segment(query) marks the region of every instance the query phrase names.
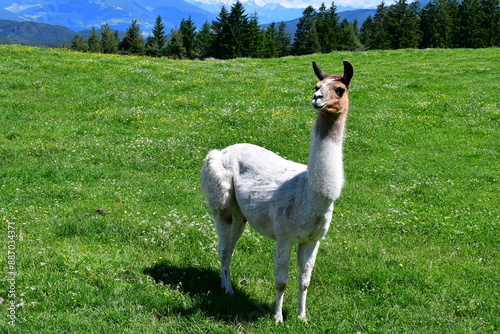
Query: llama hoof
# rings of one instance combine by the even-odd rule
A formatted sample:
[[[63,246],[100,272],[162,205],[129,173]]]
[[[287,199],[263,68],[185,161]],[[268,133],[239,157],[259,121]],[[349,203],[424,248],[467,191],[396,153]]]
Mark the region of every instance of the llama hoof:
[[[282,324],[283,322],[283,318],[282,314],[275,314],[274,317],[277,325],[278,324]]]
[[[305,315],[299,315],[298,318],[304,322],[305,324],[309,324],[308,323],[307,319]]]
[[[222,288],[228,296],[229,295],[234,295],[234,291],[233,291],[232,287],[222,287]]]

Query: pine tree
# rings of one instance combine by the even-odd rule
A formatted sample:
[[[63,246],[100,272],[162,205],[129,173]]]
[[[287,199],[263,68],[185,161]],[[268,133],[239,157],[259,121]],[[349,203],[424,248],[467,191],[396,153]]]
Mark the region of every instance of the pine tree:
[[[155,25],[152,31],[152,36],[148,40],[146,44],[146,54],[154,57],[158,57],[162,56],[163,50],[165,46],[166,42],[165,26],[164,25],[161,16],[156,17]]]
[[[291,39],[290,35],[286,32],[286,26],[285,22],[281,22],[279,26],[278,25],[278,30],[276,38],[276,43],[278,55],[278,57],[282,57],[287,56],[290,54],[291,43]]]
[[[485,26],[484,30],[486,34],[486,46],[500,46],[500,0],[482,0],[483,11],[485,14],[485,19],[483,23]]]
[[[391,48],[388,29],[388,8],[382,0],[382,3],[377,6],[377,10],[374,16],[373,21],[373,32],[370,40],[369,49],[373,50],[378,49],[390,49]]]
[[[232,33],[229,20],[229,14],[224,5],[221,10],[215,21],[212,22],[212,29],[214,33],[213,50],[213,57],[221,59],[228,59],[233,57],[232,44]]]
[[[475,15],[471,19],[475,20],[475,27],[471,27],[470,22],[465,23],[466,14],[461,16],[462,23],[467,27],[463,29],[471,29],[468,36],[470,46],[476,48],[494,46],[500,37],[499,36],[499,21],[500,9],[498,0],[479,0],[479,6],[476,1],[469,3],[469,6],[466,6],[466,0],[462,2],[465,12],[475,11]]]
[[[369,49],[371,44],[372,44],[371,40],[372,40],[374,32],[374,23],[373,19],[371,15],[369,15],[365,21],[363,23],[360,30],[360,34],[359,38],[361,43],[365,49]]]
[[[421,39],[419,11],[420,5],[416,1],[409,5],[406,0],[399,0],[389,7],[387,14],[387,30],[390,41],[390,48],[394,49],[407,48],[417,48],[420,44]]]
[[[303,12],[302,16],[299,20],[295,34],[295,38],[293,46],[293,53],[296,55],[302,55],[316,53],[321,52],[321,47],[318,34],[315,23],[316,13],[315,9],[311,6],[308,6]]]
[[[459,20],[459,46],[467,48],[479,48],[487,46],[484,40],[485,34],[483,21],[485,19],[480,0],[464,0],[460,3],[458,12]]]
[[[335,5],[333,1],[331,6],[328,10],[323,2],[315,18],[315,23],[321,48],[321,52],[328,53],[338,49],[339,45],[338,41],[340,36],[340,27],[339,23],[340,19]]]
[[[422,10],[420,28],[422,32],[422,38],[421,47],[426,48],[449,48],[453,47],[454,14],[452,2],[447,0],[431,0]]]
[[[151,36],[147,38],[145,45],[145,53],[147,56],[154,57],[160,57],[163,55],[163,51],[158,44],[157,40]]]
[[[185,56],[189,59],[194,59],[198,57],[196,44],[196,27],[194,22],[191,18],[191,15],[187,20],[183,19],[181,22],[180,29],[179,31],[181,36],[182,44],[185,51]]]
[[[410,3],[405,14],[405,18],[406,18],[404,26],[403,41],[401,44],[401,48],[417,48],[420,46],[422,38],[422,33],[420,29],[421,6],[419,0],[415,0]]]
[[[256,58],[260,58],[263,56],[264,40],[264,31],[262,30],[258,21],[258,18],[256,12],[249,17],[245,36],[243,38],[246,45],[246,51],[243,56],[248,56]]]
[[[87,41],[88,47],[89,52],[96,53],[100,53],[101,51],[101,42],[99,37],[97,33],[95,28],[93,27],[91,31],[91,33]]]
[[[101,52],[102,52],[106,54],[113,54],[118,52],[118,40],[117,33],[113,33],[111,29],[107,23],[101,27]]]
[[[357,23],[356,19],[352,24],[345,17],[340,24],[340,44],[339,46],[341,50],[347,50],[351,51],[358,50],[362,49],[362,46],[359,40],[358,34]]]
[[[78,34],[76,34],[72,39],[70,48],[75,51],[86,52],[88,49],[87,43],[84,37]]]
[[[127,30],[123,39],[120,44],[120,50],[125,54],[140,55],[144,55],[145,51],[145,43],[140,31],[140,27],[138,22],[135,18]]]
[[[212,30],[211,25],[207,22],[205,22],[196,37],[197,40],[196,45],[198,48],[197,53],[202,59],[214,56],[213,46],[214,40],[214,34]]]
[[[249,39],[249,27],[248,18],[246,14],[245,15],[245,10],[241,2],[237,1],[231,8],[229,16],[229,24],[231,32],[231,41],[230,43],[232,51],[230,57],[231,58],[244,57],[249,55],[248,45]]]
[[[277,57],[278,52],[277,51],[277,46],[276,42],[277,38],[277,32],[276,25],[273,21],[264,31],[263,44],[261,56],[263,58],[273,58]]]
[[[182,37],[182,35],[178,29],[175,28],[171,30],[171,38],[167,45],[165,49],[165,54],[169,57],[177,59],[185,59],[186,57],[186,50],[183,44]]]

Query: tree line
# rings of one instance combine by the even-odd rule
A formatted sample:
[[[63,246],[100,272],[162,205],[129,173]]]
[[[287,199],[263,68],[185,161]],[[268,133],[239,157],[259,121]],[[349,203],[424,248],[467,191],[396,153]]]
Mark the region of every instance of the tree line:
[[[200,30],[190,17],[182,20],[180,26],[172,29],[171,34],[167,36],[161,16],[157,18],[151,35],[146,39],[142,36],[139,23],[134,19],[122,39],[107,24],[103,26],[99,34],[94,27],[88,39],[78,35],[73,38],[70,48],[79,51],[87,52],[131,54],[182,59],[204,59],[209,57],[227,59],[242,57],[269,58],[317,53],[327,53],[338,50],[357,50],[419,48],[477,48],[500,46],[500,0],[432,0],[422,8],[418,0],[410,3],[405,0],[399,0],[388,7],[383,1],[378,7],[373,17],[369,16],[359,28],[357,21],[349,22],[346,18],[341,21],[334,2],[328,7],[323,3],[318,10],[311,6],[307,7],[300,18],[293,38],[285,31],[286,25],[283,21],[279,24],[273,23],[265,28],[260,27],[256,14],[247,15],[243,6],[238,0],[228,11],[224,5],[214,21],[204,23]]]
[[[480,48],[496,46],[500,46],[500,0],[432,0],[421,9],[418,1],[408,3],[404,0],[399,0],[391,6],[386,6],[383,1],[378,7],[374,17],[368,17],[361,27],[359,37],[362,44],[368,49],[432,48]]]

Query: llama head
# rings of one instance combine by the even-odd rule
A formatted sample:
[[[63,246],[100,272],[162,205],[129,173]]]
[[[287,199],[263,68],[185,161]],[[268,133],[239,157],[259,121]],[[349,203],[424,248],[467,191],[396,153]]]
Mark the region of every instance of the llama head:
[[[326,113],[335,115],[340,114],[347,110],[348,104],[348,91],[351,79],[352,79],[354,72],[352,64],[349,61],[343,60],[344,68],[344,73],[342,76],[336,75],[328,75],[321,69],[317,65],[313,60],[313,68],[316,75],[320,81],[315,85],[316,92],[311,102],[314,108]]]

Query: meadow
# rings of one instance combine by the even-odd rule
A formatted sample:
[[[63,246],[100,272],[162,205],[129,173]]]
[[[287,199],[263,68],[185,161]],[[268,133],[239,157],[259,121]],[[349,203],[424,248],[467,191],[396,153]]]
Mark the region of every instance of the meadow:
[[[498,92],[500,74],[499,49],[446,49],[346,52],[265,60],[252,59],[187,61],[79,53],[17,46],[0,46],[0,332],[18,333],[496,333],[500,330],[499,210],[500,96]],[[225,296],[220,290],[216,232],[199,186],[199,174],[207,151],[242,141],[261,145],[291,160],[306,163],[311,130],[315,116],[310,104],[316,79],[310,65],[313,59],[330,74],[342,74],[342,59],[349,59],[356,68],[349,97],[351,102],[344,148],[346,185],[335,205],[332,225],[319,251],[308,296],[308,325],[296,319],[297,299],[297,269],[292,255],[290,283],[284,301],[285,325],[274,325],[273,241],[262,237],[248,227],[237,245],[231,271],[235,296]]]

